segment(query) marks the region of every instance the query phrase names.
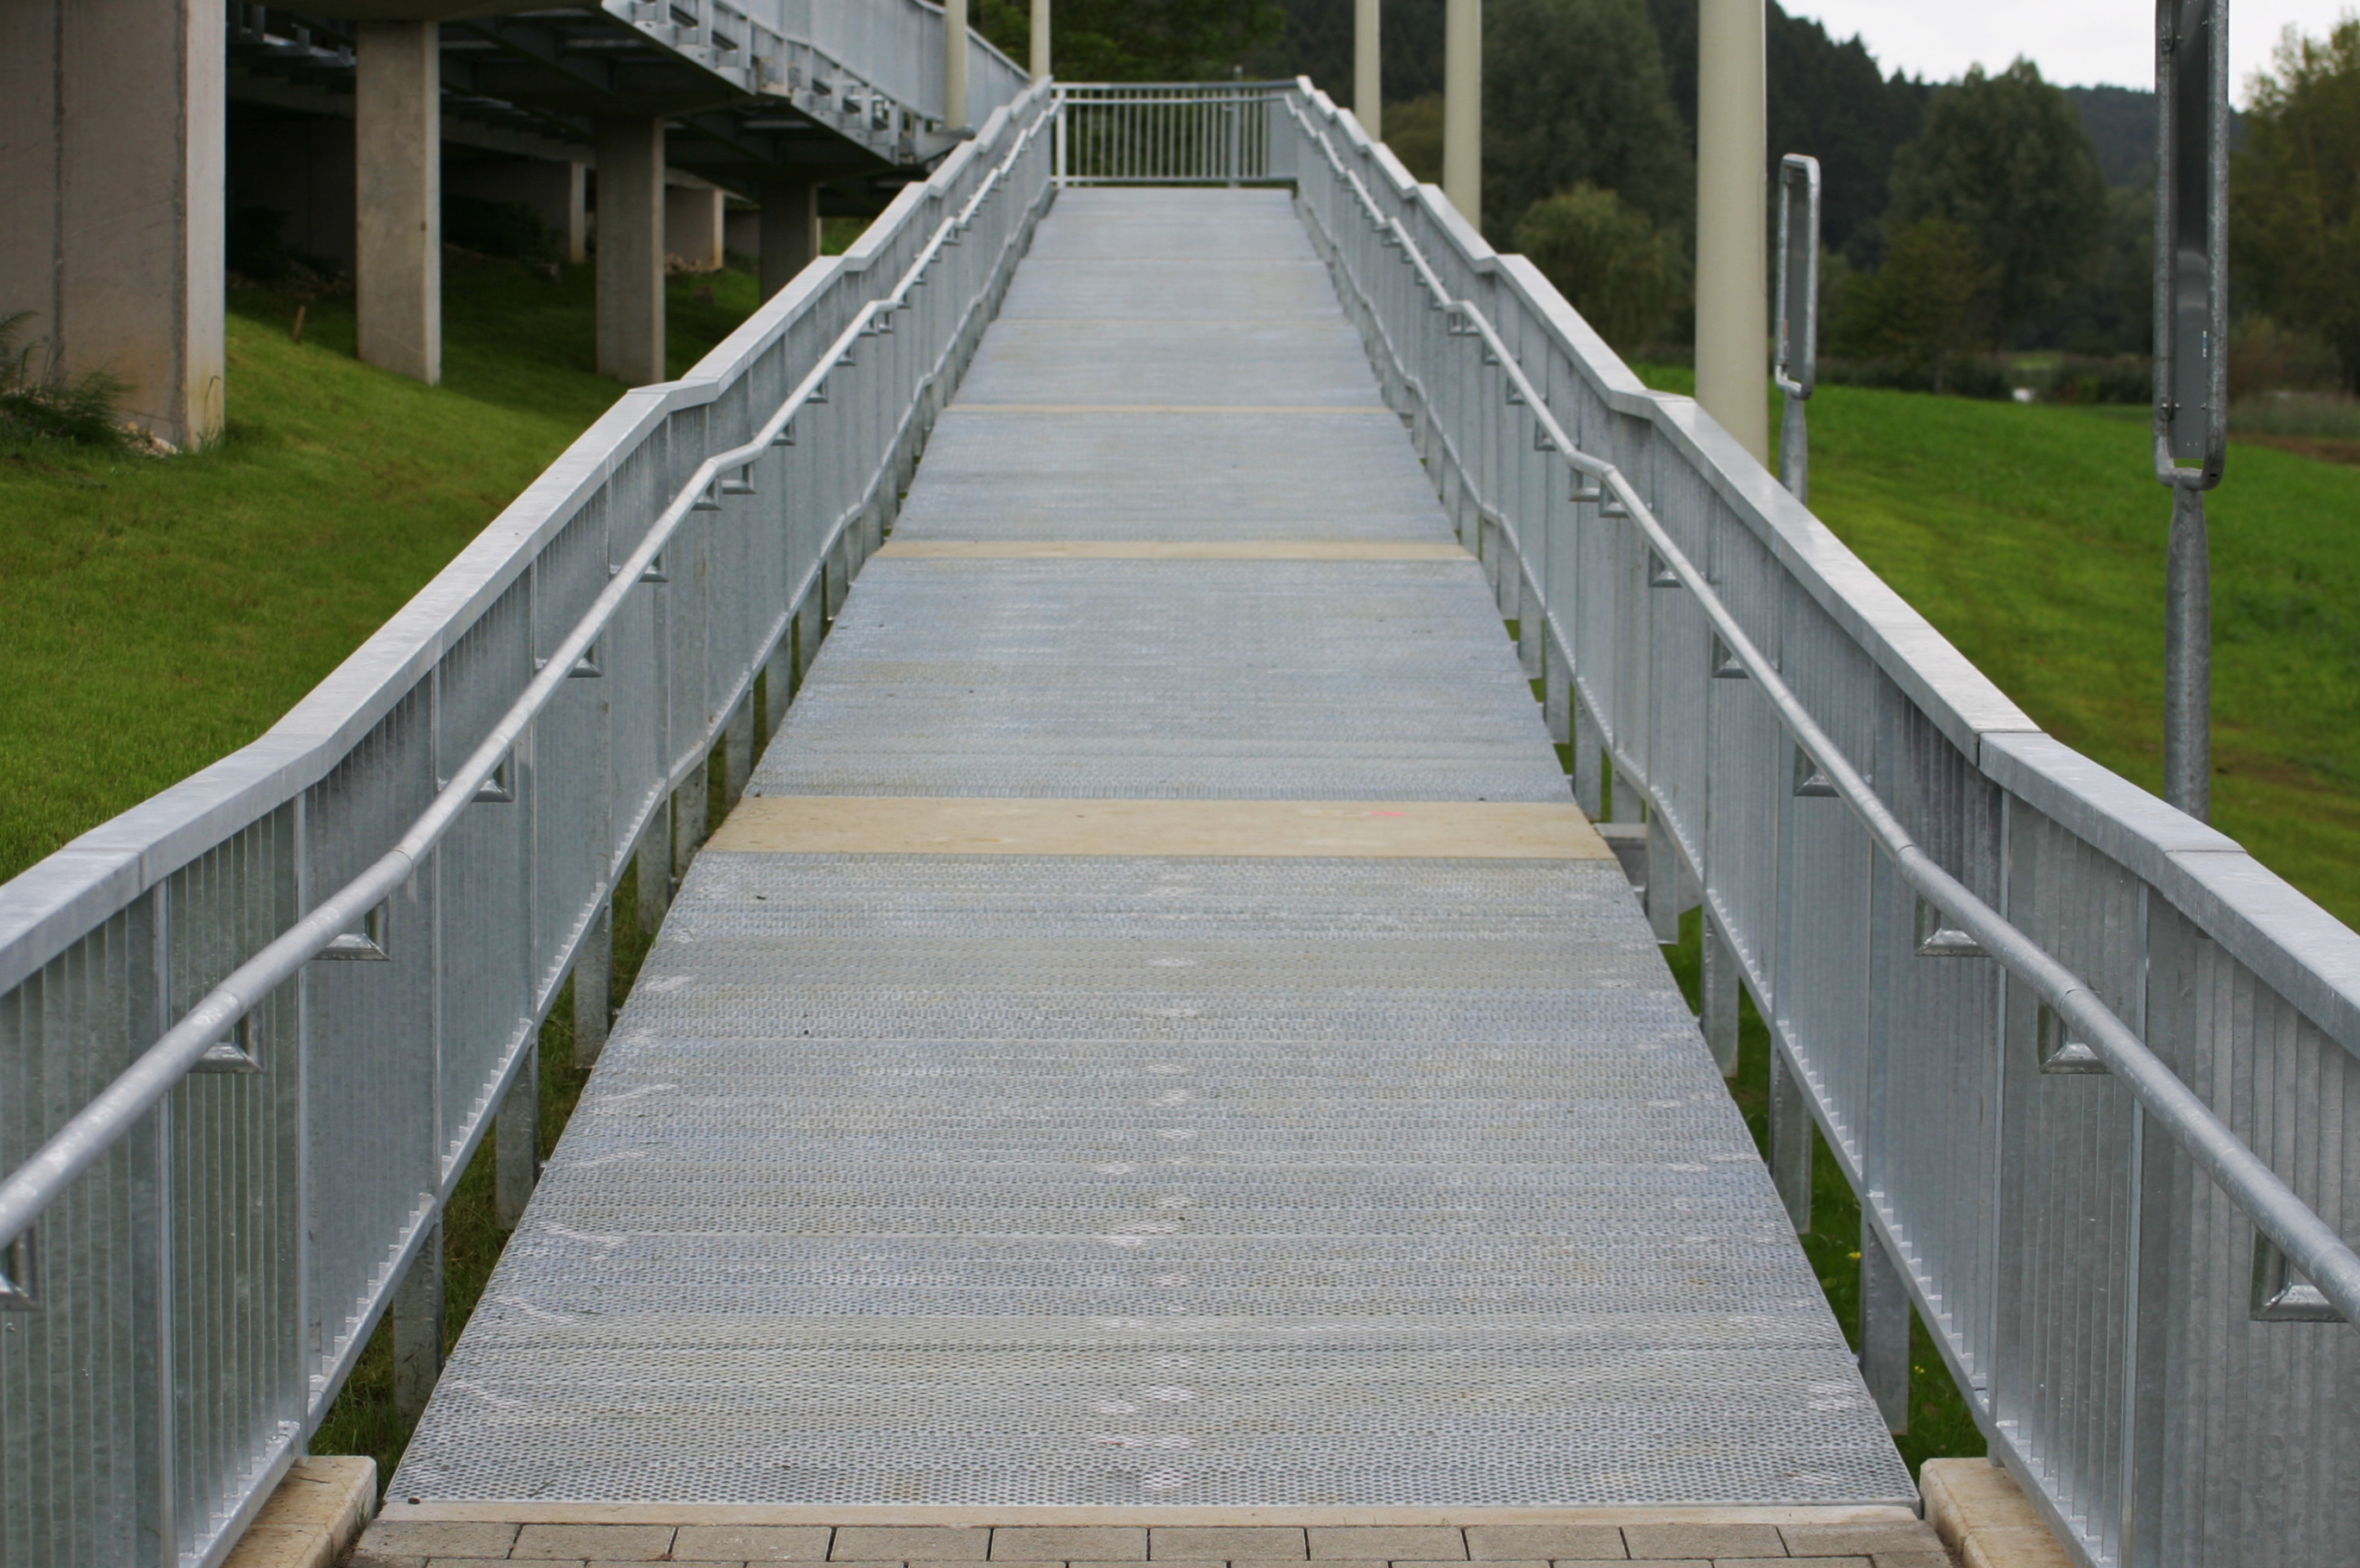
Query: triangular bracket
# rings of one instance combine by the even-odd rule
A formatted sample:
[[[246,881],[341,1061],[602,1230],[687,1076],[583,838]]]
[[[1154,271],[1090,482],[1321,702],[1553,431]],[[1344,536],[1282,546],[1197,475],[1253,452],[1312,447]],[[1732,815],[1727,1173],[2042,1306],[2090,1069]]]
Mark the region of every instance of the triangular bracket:
[[[30,1226],[0,1250],[0,1311],[38,1311],[41,1308],[36,1230]]]
[[[1840,793],[1830,779],[1804,748],[1797,746],[1794,754],[1794,772],[1792,792],[1796,798],[1836,798]]]
[[[2039,1007],[2036,1029],[2036,1044],[2041,1073],[2056,1074],[2105,1074],[2111,1071],[2098,1052],[2085,1042],[2072,1038],[2064,1019],[2053,1008],[2043,1003]]]
[[[2283,1251],[2258,1229],[2255,1236],[2252,1298],[2249,1316],[2253,1322],[2343,1323],[2343,1316],[2321,1290],[2292,1269]]]
[[[1916,903],[1915,953],[1920,957],[1987,957],[1983,948],[1968,931],[1948,923],[1946,914],[1937,906],[1921,898]]]
[[[189,1070],[193,1073],[224,1073],[240,1074],[259,1073],[263,1068],[259,1061],[257,1030],[252,1015],[248,1014],[238,1020],[229,1038],[210,1047]]]

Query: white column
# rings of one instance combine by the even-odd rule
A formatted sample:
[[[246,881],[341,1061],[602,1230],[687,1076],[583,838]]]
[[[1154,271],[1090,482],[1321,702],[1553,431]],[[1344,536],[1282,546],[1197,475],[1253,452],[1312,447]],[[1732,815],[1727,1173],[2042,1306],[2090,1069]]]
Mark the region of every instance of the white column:
[[[1481,0],[1448,0],[1446,14],[1444,189],[1447,196],[1470,223],[1480,225],[1482,52]]]
[[[1767,461],[1768,302],[1767,299],[1765,10],[1763,0],[1700,0],[1695,376],[1699,404],[1759,460]]]
[[[1371,139],[1382,139],[1381,0],[1355,0],[1353,111]]]
[[[1051,0],[1032,0],[1030,39],[1030,74],[1034,81],[1046,80],[1052,73],[1052,41]]]
[[[636,387],[664,380],[664,244],[663,122],[646,116],[599,116],[595,124],[598,181],[596,278],[597,365],[598,372]]]
[[[968,114],[967,39],[967,0],[943,0],[945,24],[944,75],[945,92],[944,125],[946,131],[956,132],[972,128]]]
[[[106,370],[125,381],[124,416],[178,447],[212,436],[222,427],[224,370],[223,269],[225,25],[222,0],[13,0],[0,6],[0,311],[34,311],[20,335],[35,347],[37,369],[54,367],[70,377]]]
[[[363,361],[435,386],[442,368],[441,117],[438,24],[433,22],[365,22],[358,24],[355,80],[356,236],[355,281],[358,355]]]

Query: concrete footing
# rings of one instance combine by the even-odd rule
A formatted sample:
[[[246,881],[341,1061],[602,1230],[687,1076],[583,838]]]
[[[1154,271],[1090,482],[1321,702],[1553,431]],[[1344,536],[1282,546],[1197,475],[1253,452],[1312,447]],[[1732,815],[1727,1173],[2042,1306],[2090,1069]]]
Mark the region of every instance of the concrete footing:
[[[225,24],[222,0],[16,0],[0,7],[0,141],[7,170],[0,181],[0,311],[34,313],[18,332],[35,350],[35,364],[73,377],[107,371],[126,382],[125,417],[180,447],[217,433],[223,420],[224,365],[223,291]]]
[[[365,22],[358,25],[355,80],[356,234],[355,280],[358,355],[365,362],[435,386],[442,368],[442,303],[441,128],[439,24],[432,22]]]
[[[638,387],[664,379],[664,261],[665,241],[664,127],[661,118],[615,115],[598,117],[595,124],[597,152],[596,357],[598,372]]]
[[[1919,1477],[1928,1522],[1965,1568],[2070,1568],[2073,1560],[2007,1471],[1984,1458],[1928,1460]]]
[[[282,1479],[224,1563],[224,1568],[329,1568],[338,1562],[374,1516],[378,1492],[376,1461],[364,1456],[317,1456],[298,1461]]]

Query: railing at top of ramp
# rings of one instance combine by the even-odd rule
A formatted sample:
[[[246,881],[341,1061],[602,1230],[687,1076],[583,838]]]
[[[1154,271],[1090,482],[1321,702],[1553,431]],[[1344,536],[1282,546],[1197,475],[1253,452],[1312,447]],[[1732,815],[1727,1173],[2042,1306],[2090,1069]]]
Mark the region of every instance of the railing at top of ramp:
[[[1035,88],[995,114],[924,182],[908,187],[846,256],[816,262],[681,381],[628,393],[402,612],[264,738],[67,847],[0,890],[0,1562],[73,1568],[216,1563],[322,1417],[575,967],[604,979],[609,898],[636,855],[644,882],[667,877],[701,835],[711,753],[742,779],[758,722],[783,711],[794,674],[884,525],[1051,192],[1050,91]]]
[[[2088,1563],[2303,1565],[2338,1560],[2359,1535],[2360,1339],[2360,1260],[2336,1237],[2360,1197],[2360,941],[2236,848],[2042,735],[1687,399],[1649,393],[1522,258],[1495,256],[1459,215],[1308,85],[1227,84],[1028,94],[893,209],[851,258],[810,271],[683,383],[629,395],[430,589],[270,735],[0,888],[0,1236],[42,1218],[49,1310],[0,1317],[0,1552],[10,1562],[141,1563],[214,1558],[333,1391],[570,966],[599,940],[599,913],[636,846],[668,867],[675,816],[693,844],[707,750],[750,739],[752,695],[779,709],[792,662],[875,535],[1054,181],[1287,182],[1464,539],[1486,564],[1593,815],[1612,778],[1615,817],[1646,817],[1650,913],[1667,936],[1685,903],[1706,907],[1708,1035],[1728,1037],[1738,975],[1775,1034],[1782,1100],[1815,1119],[1864,1201],[1863,1252],[1893,1260],[1994,1444]]]

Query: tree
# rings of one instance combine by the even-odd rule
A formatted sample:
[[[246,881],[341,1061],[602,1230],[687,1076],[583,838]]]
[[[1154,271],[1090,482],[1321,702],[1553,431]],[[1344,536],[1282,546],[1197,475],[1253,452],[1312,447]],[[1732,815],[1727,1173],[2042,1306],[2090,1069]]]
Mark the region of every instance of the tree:
[[[1945,218],[1925,218],[1888,234],[1885,262],[1877,271],[1849,280],[1829,346],[1838,354],[1895,361],[1930,373],[1935,391],[1943,391],[1949,362],[1985,339],[1982,321],[1995,270],[1979,259],[1964,225]]]
[[[1896,72],[1887,80],[1861,38],[1834,41],[1817,19],[1789,16],[1772,0],[1765,19],[1768,155],[1771,170],[1786,153],[1807,153],[1820,160],[1822,174],[1822,238],[1859,265],[1873,265],[1880,253],[1878,219],[1889,203],[1888,178],[1896,148],[1918,135],[1931,86]],[[1697,119],[1698,0],[1648,0],[1676,107],[1692,135]]]
[[[2334,348],[2347,386],[2360,392],[2360,19],[2346,18],[2321,40],[2289,31],[2276,53],[2273,71],[2254,77],[2245,145],[2236,156],[2231,188],[2233,257],[2240,282],[2264,310],[2285,324],[2314,331]]]
[[[1896,229],[1936,218],[1959,224],[1976,255],[1995,269],[1993,325],[2009,342],[2086,278],[2104,247],[2108,221],[2105,188],[2078,113],[2061,92],[2045,82],[2031,61],[2020,59],[1995,77],[1973,67],[1962,81],[1939,90],[1928,105],[1920,137],[1898,150],[1892,177],[1893,202],[1886,223]]]
[[[1053,15],[1053,67],[1057,77],[1071,81],[1206,81],[1229,77],[1250,57],[1279,38],[1287,15],[1277,0],[1055,0]],[[983,0],[976,16],[977,29],[1019,62],[1029,57],[1030,0]]]
[[[1528,256],[1611,345],[1626,354],[1666,338],[1690,287],[1688,269],[1677,237],[1663,231],[1643,212],[1610,190],[1580,183],[1569,191],[1532,204],[1514,231],[1514,247]]]
[[[1660,227],[1685,228],[1694,206],[1693,167],[1687,136],[1671,103],[1656,38],[1641,0],[1490,0],[1485,16],[1483,230],[1497,240],[1510,235],[1533,203],[1585,182],[1614,191]]]

